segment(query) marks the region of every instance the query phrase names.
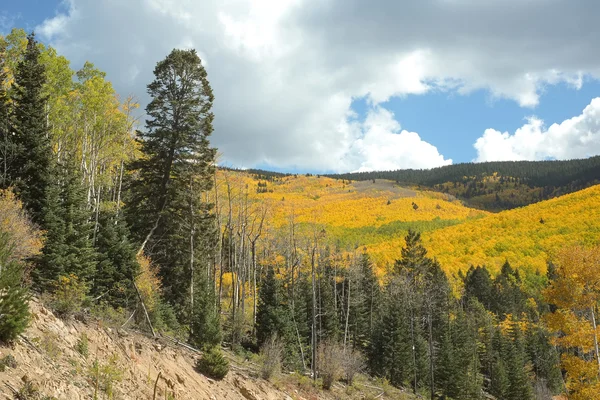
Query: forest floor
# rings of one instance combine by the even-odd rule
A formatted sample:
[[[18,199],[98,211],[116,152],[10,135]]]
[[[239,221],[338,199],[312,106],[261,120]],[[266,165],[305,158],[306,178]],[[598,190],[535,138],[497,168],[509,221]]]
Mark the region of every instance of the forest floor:
[[[67,321],[58,318],[38,301],[34,299],[31,303],[32,321],[26,332],[10,346],[0,347],[0,398],[11,399],[58,399],[62,400],[95,399],[176,399],[243,400],[384,399],[410,399],[414,397],[381,382],[374,382],[361,375],[350,388],[338,382],[331,391],[321,391],[308,377],[295,374],[280,374],[268,381],[260,378],[258,364],[242,359],[227,351],[225,353],[230,362],[230,372],[223,381],[212,380],[194,370],[195,360],[200,356],[197,352],[172,343],[163,338],[155,339],[140,333],[112,328],[98,320],[83,322],[72,319]]]

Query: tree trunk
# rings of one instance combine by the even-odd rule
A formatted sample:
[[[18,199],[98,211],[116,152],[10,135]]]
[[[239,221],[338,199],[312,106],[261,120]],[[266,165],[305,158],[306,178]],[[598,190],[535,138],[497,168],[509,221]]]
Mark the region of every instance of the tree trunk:
[[[349,321],[350,310],[351,292],[351,281],[349,276],[348,280],[347,299],[347,305],[344,335],[344,341],[343,343],[344,347],[344,351],[346,350],[346,346],[348,333]]]
[[[311,367],[312,367],[313,380],[316,381],[317,375],[316,377],[317,369],[316,365],[317,359],[317,345],[316,324],[317,320],[316,305],[316,294],[315,267],[315,263],[316,243],[312,250],[311,261],[312,299],[312,363]]]
[[[589,309],[591,310],[591,314],[594,332],[594,342],[596,359],[598,366],[598,375],[600,378],[600,357],[598,341],[597,330],[597,326],[595,316],[595,305],[594,305]]]

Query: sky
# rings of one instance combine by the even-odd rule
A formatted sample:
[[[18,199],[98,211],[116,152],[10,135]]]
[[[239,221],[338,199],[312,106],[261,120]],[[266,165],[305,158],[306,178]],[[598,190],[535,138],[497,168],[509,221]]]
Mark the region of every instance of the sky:
[[[77,70],[87,59],[103,70],[121,95],[135,94],[144,106],[149,101],[145,86],[152,81],[154,66],[174,48],[196,49],[206,69],[214,92],[215,130],[210,142],[222,153],[218,163],[232,167],[318,173],[436,167],[461,162],[507,160],[534,160],[582,158],[600,154],[600,53],[598,49],[600,2],[589,0],[281,0],[0,0],[0,33],[8,33],[13,26],[35,31],[39,40],[56,48]]]

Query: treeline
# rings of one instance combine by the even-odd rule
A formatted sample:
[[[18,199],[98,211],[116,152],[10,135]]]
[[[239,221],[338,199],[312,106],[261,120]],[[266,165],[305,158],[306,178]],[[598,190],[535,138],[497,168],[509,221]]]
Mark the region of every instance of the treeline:
[[[523,206],[576,191],[600,183],[600,156],[585,159],[541,161],[517,161],[470,163],[464,163],[440,167],[427,170],[405,170],[362,172],[328,175],[333,178],[363,181],[363,180],[384,179],[395,181],[402,185],[416,185],[448,193],[468,201],[470,205],[492,211],[508,209]]]

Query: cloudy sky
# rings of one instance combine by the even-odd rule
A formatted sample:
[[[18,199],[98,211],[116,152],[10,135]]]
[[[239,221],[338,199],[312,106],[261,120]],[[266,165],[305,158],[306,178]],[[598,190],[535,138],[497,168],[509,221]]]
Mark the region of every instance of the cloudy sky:
[[[562,159],[600,155],[600,51],[598,46],[600,2],[589,0],[173,0],[0,0],[0,32],[6,33],[14,26],[36,31],[40,40],[57,48],[78,69],[87,59],[105,71],[121,95],[134,94],[145,104],[148,100],[145,87],[152,79],[153,66],[174,48],[196,48],[204,61],[215,96],[215,130],[212,142],[223,154],[222,163],[236,167],[256,167],[283,171],[324,172],[409,168],[427,168],[467,161]]]

